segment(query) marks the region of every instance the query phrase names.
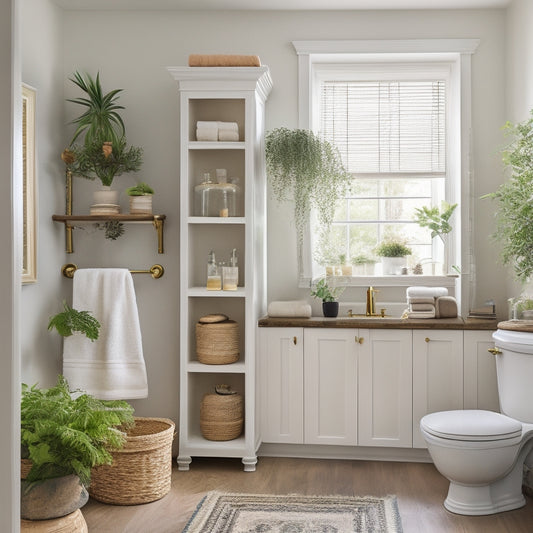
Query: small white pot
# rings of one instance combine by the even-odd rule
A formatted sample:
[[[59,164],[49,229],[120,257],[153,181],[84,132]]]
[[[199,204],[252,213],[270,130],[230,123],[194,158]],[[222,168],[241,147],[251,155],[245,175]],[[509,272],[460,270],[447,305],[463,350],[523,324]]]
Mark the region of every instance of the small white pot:
[[[406,266],[406,261],[405,257],[382,257],[383,275],[397,275],[401,274],[402,268]]]
[[[102,188],[94,191],[93,194],[93,203],[96,205],[118,205],[119,191],[111,189],[109,186],[102,186]]]
[[[143,195],[139,196],[129,196],[130,209],[129,207],[130,214],[152,214],[152,195]]]

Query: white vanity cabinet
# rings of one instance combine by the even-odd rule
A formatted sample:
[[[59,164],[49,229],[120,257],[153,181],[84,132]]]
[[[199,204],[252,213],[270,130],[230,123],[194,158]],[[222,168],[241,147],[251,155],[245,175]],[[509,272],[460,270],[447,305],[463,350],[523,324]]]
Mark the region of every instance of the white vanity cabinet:
[[[412,447],[412,330],[376,329],[368,330],[359,330],[359,364],[358,375],[359,397],[359,432],[358,445],[363,446]]]
[[[315,328],[316,329],[304,329],[304,444],[318,444],[357,445],[358,359],[358,353],[360,346],[357,341],[360,330]]]
[[[413,330],[413,448],[427,448],[426,444],[419,428],[420,419],[426,414],[439,411],[459,409],[463,409],[463,330],[444,330],[428,329],[426,330]]]

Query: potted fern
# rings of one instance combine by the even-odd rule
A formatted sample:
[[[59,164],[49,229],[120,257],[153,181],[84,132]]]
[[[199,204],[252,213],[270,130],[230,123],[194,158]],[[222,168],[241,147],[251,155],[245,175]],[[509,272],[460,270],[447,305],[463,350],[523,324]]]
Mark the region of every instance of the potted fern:
[[[400,273],[402,268],[406,265],[405,257],[412,254],[412,250],[408,247],[402,241],[394,239],[389,239],[381,242],[374,252],[382,258],[383,275],[396,275]]]
[[[111,450],[120,448],[126,440],[123,430],[133,424],[133,409],[126,401],[102,401],[80,391],[71,392],[65,377],[59,376],[56,385],[47,389],[22,384],[21,405],[21,517],[30,520],[44,520],[67,515],[84,505],[88,499],[87,488],[90,482],[91,470],[95,465],[108,464],[112,461]],[[57,330],[60,335],[69,336],[77,331],[93,341],[98,340],[100,324],[89,312],[76,310],[64,303],[64,310],[51,318],[48,328]]]
[[[309,130],[278,128],[267,133],[265,148],[267,172],[274,195],[278,201],[292,199],[294,203],[294,218],[297,236],[299,267],[302,262],[302,248],[305,228],[309,221],[311,209],[316,209],[319,224],[323,227],[329,227],[332,221],[336,203],[345,194],[350,182],[350,176],[344,167],[339,154],[335,147],[327,141],[322,139]]]

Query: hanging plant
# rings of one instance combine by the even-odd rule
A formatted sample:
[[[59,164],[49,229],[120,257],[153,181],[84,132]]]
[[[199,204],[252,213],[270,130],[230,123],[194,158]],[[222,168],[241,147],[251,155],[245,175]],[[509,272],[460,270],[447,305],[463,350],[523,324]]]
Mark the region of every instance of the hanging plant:
[[[350,181],[350,176],[344,167],[337,149],[327,141],[320,138],[311,131],[302,129],[291,130],[286,128],[277,128],[266,134],[266,162],[268,174],[274,195],[278,201],[294,200],[294,214],[299,250],[303,242],[305,228],[309,220],[311,209],[316,209],[319,224],[324,227],[328,227],[332,221],[336,202],[344,196]]]
[[[514,125],[507,121],[504,127],[504,134],[513,139],[502,154],[503,161],[510,174],[510,179],[502,184],[496,192],[485,195],[481,198],[490,198],[496,200],[498,204],[496,212],[496,230],[491,237],[500,242],[502,246],[501,257],[504,264],[513,266],[516,278],[523,283],[527,283],[533,277],[533,109],[530,118],[524,122]]]

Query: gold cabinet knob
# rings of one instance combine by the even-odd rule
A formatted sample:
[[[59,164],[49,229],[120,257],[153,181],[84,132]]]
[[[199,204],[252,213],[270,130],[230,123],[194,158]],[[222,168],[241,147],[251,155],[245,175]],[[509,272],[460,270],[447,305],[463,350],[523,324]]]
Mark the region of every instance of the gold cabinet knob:
[[[426,343],[429,343],[430,342],[430,338],[428,337],[427,337],[424,339]]]
[[[297,345],[297,338],[295,335],[293,338],[293,344],[296,345]]]
[[[502,352],[499,348],[495,347],[493,348],[488,349],[488,352],[492,353],[493,355],[497,355],[502,353]]]
[[[356,336],[355,338],[355,342],[360,343],[358,344],[363,344],[364,340],[364,339],[365,338]]]

